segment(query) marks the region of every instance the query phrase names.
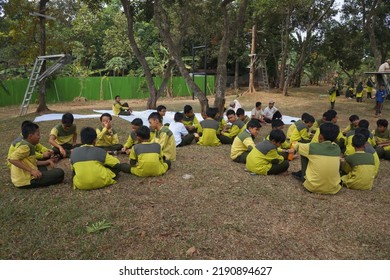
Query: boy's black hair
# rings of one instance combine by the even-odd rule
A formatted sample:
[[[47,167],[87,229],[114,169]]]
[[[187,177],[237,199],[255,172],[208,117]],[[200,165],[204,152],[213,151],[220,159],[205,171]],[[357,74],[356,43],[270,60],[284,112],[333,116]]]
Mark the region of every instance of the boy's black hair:
[[[281,143],[285,142],[286,138],[286,137],[283,131],[281,130],[271,130],[270,135],[269,137],[270,141],[275,141],[277,143]]]
[[[184,108],[184,114],[188,113],[192,110],[193,110],[192,106],[190,105],[185,105]]]
[[[157,111],[158,112],[159,112],[163,110],[164,110],[168,109],[163,105],[159,105],[159,107],[158,105],[156,109]]]
[[[100,117],[100,121],[102,121],[103,117],[109,117],[110,120],[112,120],[112,118],[111,114],[107,113],[103,113]]]
[[[382,126],[386,128],[388,127],[388,121],[385,119],[378,119],[377,122],[377,127]]]
[[[234,110],[230,109],[226,112],[226,116],[233,115],[235,115],[236,114]]]
[[[148,120],[153,119],[158,120],[161,124],[162,122],[162,118],[158,112],[153,112],[149,115]]]
[[[120,95],[116,95],[114,99],[118,99],[116,98],[120,97]]]
[[[351,123],[357,120],[359,120],[359,116],[354,114],[350,116],[349,119],[349,120]]]
[[[238,108],[236,112],[237,117],[238,116],[242,116],[245,115],[245,112],[243,108]]]
[[[271,126],[273,128],[279,127],[284,125],[284,122],[280,119],[274,119],[273,121],[272,119]]]
[[[368,130],[369,126],[369,122],[365,119],[363,119],[359,121],[358,126],[359,127],[363,128],[367,128]]]
[[[32,122],[28,120],[24,120],[26,121],[23,121],[21,125],[21,129],[23,129],[23,127],[27,124],[32,123]]]
[[[260,128],[262,127],[259,121],[255,119],[250,120],[247,124],[247,128]]]
[[[307,115],[303,121],[306,123],[314,123],[315,122],[315,118],[311,115]]]
[[[272,120],[279,119],[283,118],[282,117],[282,113],[281,115],[280,111],[276,111],[273,115]]]
[[[370,131],[366,128],[362,127],[358,127],[357,129],[356,127],[355,134],[360,134],[364,136],[365,138],[365,142],[367,142],[370,136]]]
[[[62,124],[67,125],[72,125],[74,121],[74,117],[73,114],[72,114],[68,112],[66,113],[62,116]]]
[[[323,137],[325,141],[329,141],[334,142],[339,134],[340,130],[338,126],[332,123],[328,122],[321,124],[319,128],[320,128],[320,133]]]
[[[181,122],[184,118],[184,114],[180,112],[176,112],[174,116],[174,121],[177,122]]]
[[[310,116],[310,114],[306,112],[304,112],[301,116],[301,120],[304,121],[305,121],[306,117],[309,116]]]
[[[150,139],[150,131],[149,127],[145,126],[140,126],[140,127],[136,129],[136,135],[143,140],[147,140]]]
[[[96,138],[97,138],[97,134],[95,129],[91,127],[85,127],[83,128],[82,128],[80,133],[81,143],[83,144],[92,145]]]
[[[255,107],[258,107],[262,105],[262,103],[260,102],[256,102],[255,105]]]
[[[356,148],[360,148],[364,146],[367,141],[364,135],[359,133],[360,134],[355,134],[352,138],[352,146]]]
[[[27,139],[29,135],[34,134],[39,128],[40,127],[36,124],[32,122],[28,122],[30,123],[24,123],[26,124],[22,127],[22,131],[23,139]]]
[[[142,126],[143,124],[143,123],[142,119],[138,118],[136,118],[130,122],[132,123],[130,124],[137,126]]]
[[[337,112],[335,110],[332,109],[328,110],[328,111],[324,113],[325,120],[329,122],[333,119],[336,118],[337,114]]]
[[[218,111],[217,108],[211,107],[210,107],[206,109],[206,113],[207,117],[211,118],[215,118],[216,115]]]

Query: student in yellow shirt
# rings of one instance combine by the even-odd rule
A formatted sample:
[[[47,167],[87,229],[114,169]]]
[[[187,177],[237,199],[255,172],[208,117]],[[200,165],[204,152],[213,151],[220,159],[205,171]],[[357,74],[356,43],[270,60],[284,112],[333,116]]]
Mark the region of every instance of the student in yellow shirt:
[[[292,176],[302,181],[303,181],[303,186],[310,192],[322,194],[336,194],[340,189],[340,157],[341,151],[338,145],[334,143],[340,132],[339,127],[333,123],[329,122],[322,124],[319,128],[319,132],[318,143],[298,143],[297,151],[301,156],[301,171],[293,172]]]
[[[354,114],[349,117],[350,124],[343,130],[343,135],[346,136],[346,135],[349,131],[354,130],[358,127],[359,121],[359,116],[358,116]]]
[[[136,130],[143,125],[143,123],[142,119],[138,118],[136,118],[132,121],[131,122],[131,130],[128,138],[122,149],[122,153],[130,154],[131,147],[136,144],[138,143],[137,137],[136,134]]]
[[[55,155],[59,155],[62,159],[70,156],[70,151],[75,147],[77,138],[77,134],[76,125],[72,122],[74,122],[74,116],[70,113],[65,113],[62,117],[61,123],[56,126],[51,130],[48,143],[53,146],[53,150]]]
[[[292,156],[293,158],[295,150],[291,148],[291,146],[290,142],[286,139],[277,149],[278,153],[284,157],[284,159],[287,159],[292,160],[292,158],[291,159],[288,158],[289,154],[293,153],[292,154]],[[282,130],[283,132],[284,126],[284,122],[280,119],[276,119],[271,122],[272,130]],[[265,139],[269,140],[270,135],[268,135]]]
[[[389,161],[390,157],[390,132],[388,128],[388,121],[385,119],[378,119],[377,122],[377,128],[372,131],[372,133],[377,144],[376,151],[379,157],[380,158],[384,158]]]
[[[255,146],[254,139],[258,133],[261,127],[260,121],[253,119],[248,122],[245,130],[243,131],[235,138],[231,147],[231,159],[236,162],[241,163],[246,163],[246,159],[249,153]]]
[[[150,137],[150,129],[145,126],[140,126],[136,131],[137,138],[138,144],[135,144],[131,150],[130,155],[130,165],[124,163],[123,165],[128,167],[122,167],[122,171],[126,172],[130,172],[135,175],[141,177],[160,176],[166,173],[171,165],[171,161],[163,159],[163,153],[161,147],[159,143],[149,141]]]
[[[300,122],[296,124],[294,129],[290,138],[290,142],[294,145],[298,142],[303,143],[309,143],[311,140],[311,136],[309,132],[310,129],[313,125],[315,121],[314,117],[310,115],[306,115],[302,122]]]
[[[267,175],[274,175],[286,172],[289,166],[289,161],[284,160],[283,156],[278,154],[277,149],[284,142],[286,138],[284,132],[281,130],[272,130],[269,136],[269,140],[266,139],[255,146],[248,155],[246,161],[246,169],[251,172],[256,174]]]
[[[128,103],[123,103],[123,104],[120,102],[121,100],[120,96],[118,95],[115,96],[115,101],[112,107],[113,113],[115,115],[131,115],[132,111],[133,110],[129,107]]]
[[[51,158],[52,155],[54,155],[54,151],[47,148],[40,143],[39,143],[34,146],[36,158],[38,160],[45,160]],[[9,148],[8,153],[7,160],[10,156],[15,150],[17,146],[23,139],[23,136],[21,132],[20,134],[11,144]],[[22,122],[21,129],[22,130],[24,125],[25,125],[32,122],[27,120]],[[11,164],[8,160],[7,163],[7,167],[11,169]]]
[[[150,128],[154,129],[156,134],[154,139],[152,140],[155,142],[160,144],[164,155],[165,159],[172,161],[176,161],[176,144],[174,136],[167,126],[163,126],[162,121],[161,115],[157,112],[154,112],[149,115],[148,119],[150,127]]]
[[[197,143],[198,145],[207,146],[218,146],[222,144],[217,136],[220,124],[215,118],[217,114],[218,110],[217,108],[213,108],[209,107],[206,111],[207,118],[200,122],[200,131],[198,131],[201,136],[200,137],[198,142]]]
[[[94,128],[86,127],[81,130],[80,135],[82,144],[83,145],[74,149],[70,157],[70,161],[72,165],[73,177],[73,185],[74,189],[85,190],[99,189],[116,183],[115,179],[117,175],[121,170],[121,165],[118,159],[110,155],[104,150],[95,146],[97,139],[97,134]]]
[[[54,168],[54,160],[52,159],[37,161],[34,146],[38,144],[40,140],[40,133],[39,126],[31,122],[25,124],[22,129],[23,140],[18,143],[15,149],[9,157],[8,160],[11,164],[11,180],[15,187],[22,188],[33,188],[47,186],[62,182],[64,178],[64,171],[59,168]],[[48,170],[46,166],[50,166],[52,169]]]
[[[100,120],[101,124],[97,129],[96,127],[97,139],[95,146],[103,149],[109,152],[110,153],[116,153],[122,149],[123,145],[119,144],[119,140],[117,132],[113,129],[112,124],[112,116],[108,113],[104,113],[100,116]]]
[[[352,145],[352,138],[355,133],[357,128],[354,130],[350,130],[346,135],[346,148],[345,155],[349,155],[354,153],[355,151],[354,147]],[[367,120],[363,119],[361,120],[360,120],[358,124],[358,128],[364,128],[368,130],[369,124],[369,123]],[[374,137],[372,133],[369,132],[368,144],[369,143],[375,150],[376,146],[376,142]]]
[[[351,170],[347,174],[341,177],[343,185],[350,189],[363,190],[371,190],[375,176],[375,162],[374,157],[372,154],[365,152],[365,148],[366,140],[365,136],[361,134],[355,134],[352,139],[352,144],[355,149],[355,153],[351,155],[345,157],[344,165],[348,165],[347,169]]]
[[[292,134],[297,125],[298,125],[304,121],[307,116],[309,116],[311,115],[305,112],[301,115],[301,119],[292,123],[289,127],[287,131],[286,136],[287,140],[290,140]],[[312,127],[312,130],[314,126],[316,122],[315,122]]]
[[[245,116],[245,112],[243,108],[238,108],[236,112],[237,117],[243,122],[245,123],[243,124],[246,124],[252,119],[250,118],[246,115]]]
[[[193,110],[192,106],[188,105],[185,105],[184,108],[184,116],[183,123],[189,133],[196,133],[200,127],[200,124],[198,120],[193,111]]]
[[[226,114],[228,119],[228,121],[231,125],[229,129],[224,129],[220,134],[219,138],[222,144],[232,144],[235,137],[244,129],[245,123],[239,119],[237,117],[234,111],[234,110],[229,109]]]

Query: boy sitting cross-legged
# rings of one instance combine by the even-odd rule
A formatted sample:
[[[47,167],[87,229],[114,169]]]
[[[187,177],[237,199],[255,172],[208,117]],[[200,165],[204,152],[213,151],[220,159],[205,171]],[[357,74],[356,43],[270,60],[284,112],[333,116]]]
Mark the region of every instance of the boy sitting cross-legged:
[[[236,162],[241,163],[246,163],[246,159],[249,153],[255,146],[254,139],[258,133],[261,127],[260,121],[253,119],[248,122],[245,130],[243,131],[235,138],[231,147],[231,159]]]
[[[72,165],[73,175],[73,183],[74,189],[87,190],[102,188],[116,183],[115,179],[117,175],[121,170],[121,165],[118,159],[109,154],[104,150],[94,146],[97,140],[96,130],[90,127],[84,127],[80,133],[82,146],[75,148],[70,157],[70,161]]]
[[[222,144],[232,144],[235,137],[244,129],[245,123],[238,118],[237,117],[234,111],[235,110],[228,110],[226,114],[228,119],[229,123],[231,123],[231,127],[222,131],[219,137],[220,140]]]
[[[75,147],[77,138],[77,134],[76,125],[72,122],[74,122],[74,116],[70,113],[65,113],[62,117],[61,123],[56,126],[51,130],[48,143],[54,147],[52,149],[54,153],[62,158],[70,157],[70,151]]]
[[[151,142],[149,141],[150,137],[150,129],[145,126],[140,126],[136,131],[137,138],[138,140],[138,144],[134,145],[130,153],[130,165],[124,164],[122,170],[124,172],[131,173],[137,176],[143,177],[158,176],[165,174],[168,169],[169,169],[171,164],[169,160],[163,160],[163,153],[161,147],[159,143]]]
[[[22,188],[31,188],[47,186],[62,182],[64,178],[64,171],[59,168],[55,168],[48,170],[46,166],[54,167],[54,162],[52,159],[37,161],[36,157],[35,146],[39,143],[40,135],[39,127],[36,123],[28,122],[22,128],[23,139],[17,144],[15,149],[11,154],[8,159],[11,164],[11,180],[15,187]]]
[[[119,144],[119,141],[117,132],[113,129],[112,124],[112,116],[108,113],[103,113],[100,117],[101,124],[102,125],[97,128],[96,129],[97,136],[96,147],[99,147],[109,152],[110,153],[120,151],[123,147],[123,145]]]
[[[149,115],[148,119],[149,123],[151,129],[155,130],[155,136],[153,140],[151,141],[153,141],[160,144],[164,155],[165,159],[172,161],[176,161],[176,144],[174,136],[172,132],[167,126],[163,126],[162,122],[162,118],[160,114],[158,112],[154,112]]]
[[[137,129],[143,125],[143,123],[142,119],[138,118],[136,118],[132,121],[131,122],[131,130],[127,140],[122,149],[122,153],[124,153],[129,154],[132,146],[138,143],[137,137],[135,131],[136,133],[136,129]]]
[[[197,144],[205,146],[218,146],[222,144],[217,136],[217,134],[219,127],[219,123],[215,118],[218,112],[217,108],[208,108],[207,107],[206,112],[207,118],[200,122],[200,127],[198,131],[201,135]]]
[[[337,138],[340,132],[339,127],[333,123],[327,122],[320,125],[319,130],[318,143],[298,143],[296,148],[298,153],[301,155],[301,171],[293,172],[292,175],[300,180],[304,181],[303,185],[309,192],[324,194],[336,194],[340,189],[340,175],[339,171],[340,167],[340,157],[341,151],[339,146],[334,142]]]
[[[272,130],[269,136],[269,140],[265,139],[265,140],[257,144],[248,155],[246,161],[246,168],[247,170],[256,174],[267,175],[274,175],[282,173],[286,171],[289,167],[289,161],[284,160],[283,156],[279,155],[276,149],[286,140],[286,136],[282,130]]]
[[[355,134],[352,139],[352,144],[354,147],[356,152],[353,154],[345,157],[345,165],[348,165],[349,173],[341,177],[343,185],[350,189],[365,190],[371,190],[375,176],[375,162],[373,154],[365,152],[366,138],[363,134]]]
[[[196,133],[198,130],[200,126],[200,124],[198,120],[193,111],[193,110],[192,106],[188,105],[185,105],[184,108],[184,116],[183,121],[182,121],[185,127],[188,131],[190,133]]]

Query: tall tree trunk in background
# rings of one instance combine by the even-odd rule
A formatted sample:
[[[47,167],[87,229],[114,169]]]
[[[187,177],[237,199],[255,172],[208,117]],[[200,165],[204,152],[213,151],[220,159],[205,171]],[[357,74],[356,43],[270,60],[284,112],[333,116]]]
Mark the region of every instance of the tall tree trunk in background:
[[[254,84],[254,79],[256,67],[255,63],[256,59],[256,25],[253,25],[252,28],[251,37],[252,35],[251,46],[251,50],[250,65],[249,84],[247,93],[256,93],[256,90]]]
[[[189,74],[181,57],[180,48],[181,40],[179,40],[180,43],[176,44],[174,43],[170,29],[170,24],[166,12],[163,7],[161,1],[156,0],[154,5],[155,11],[155,21],[158,28],[161,36],[169,51],[169,53],[173,58],[181,74],[185,80],[190,89],[192,90],[199,101],[201,106],[201,112],[205,112],[209,105],[208,100],[205,93],[203,93],[199,87],[194,82]],[[187,17],[184,14],[183,17]],[[181,28],[185,30],[185,27]],[[185,9],[183,12],[186,13]]]
[[[289,32],[290,26],[289,28],[290,24],[291,10],[288,6],[285,19],[285,23],[284,27],[282,31],[281,41],[282,45],[282,57],[280,66],[280,70],[279,75],[280,73],[279,80],[279,90],[284,90],[284,88],[286,80],[286,70],[287,58],[289,47],[289,38],[290,30]]]
[[[147,102],[147,109],[156,109],[157,101],[158,99],[164,91],[168,81],[171,70],[173,66],[173,64],[170,60],[167,67],[164,71],[163,80],[158,90],[157,90],[153,80],[153,77],[149,65],[148,65],[144,55],[139,48],[136,42],[134,35],[134,11],[132,6],[128,0],[121,0],[121,1],[127,21],[127,33],[131,48],[137,59],[141,65],[143,69],[149,92],[150,96]]]
[[[46,82],[46,78],[44,78],[39,84],[39,104],[36,111],[38,113],[44,112],[49,110],[46,104],[46,101],[45,97],[46,93],[46,88],[45,84]],[[45,17],[41,16],[39,17],[40,23],[40,56],[45,56],[46,54],[46,33],[45,24],[46,20]],[[49,0],[40,0],[39,3],[39,13],[45,15],[46,9],[46,5]],[[44,61],[42,66],[41,69],[41,73],[43,73],[46,69],[46,61]]]
[[[229,18],[228,5],[234,1],[232,0],[225,0],[221,3],[220,7],[222,11],[224,19],[224,29],[218,56],[217,72],[216,79],[216,90],[215,97],[214,106],[218,108],[221,115],[224,110],[225,100],[225,96],[227,73],[227,66],[226,68],[228,54],[230,43],[236,31],[242,28],[244,22],[246,9],[248,4],[248,0],[244,0],[240,1],[239,11],[234,21]]]
[[[237,58],[235,61],[235,68],[234,83],[234,88],[235,92],[237,92],[239,88],[238,84],[239,80],[238,82],[239,76],[239,61]]]
[[[302,71],[305,60],[309,53],[308,52],[309,45],[311,44],[311,39],[313,30],[324,18],[330,11],[330,10],[334,3],[334,0],[329,3],[329,4],[321,15],[319,15],[317,19],[313,19],[313,21],[309,23],[308,24],[306,31],[306,35],[302,44],[300,55],[298,60],[294,68],[291,73],[290,72],[285,80],[285,84],[283,88],[283,92],[286,97],[288,94],[288,88],[293,79]],[[308,11],[313,13],[313,10]],[[313,15],[310,17],[313,18]]]
[[[374,0],[371,5],[369,12],[367,12],[364,5],[363,10],[363,25],[368,35],[370,43],[370,47],[374,57],[375,64],[377,69],[379,68],[382,62],[382,58],[381,53],[378,48],[377,39],[375,35],[375,18],[379,7],[381,2],[381,0]]]

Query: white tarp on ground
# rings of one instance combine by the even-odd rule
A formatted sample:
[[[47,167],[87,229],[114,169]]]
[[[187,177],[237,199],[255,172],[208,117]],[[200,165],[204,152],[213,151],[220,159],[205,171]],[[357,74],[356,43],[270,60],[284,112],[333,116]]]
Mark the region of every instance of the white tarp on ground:
[[[148,118],[151,112],[157,112],[154,110],[146,110],[144,111],[133,111],[131,115],[127,116],[118,116],[121,118],[130,122],[136,118],[142,118],[144,125],[148,125]],[[113,114],[112,110],[92,110],[95,112],[100,114],[91,114],[87,115],[73,114],[74,118],[76,119],[95,118],[99,118],[102,113],[106,113]],[[45,114],[34,119],[34,122],[50,121],[55,120],[61,120],[63,114]],[[174,122],[174,116],[175,112],[171,111],[167,111],[163,121],[166,123],[170,123]],[[299,118],[284,115],[282,119],[285,124],[288,125],[295,121],[299,120]],[[200,113],[194,113],[199,121],[203,120]],[[244,113],[249,116],[252,114],[249,110]]]

